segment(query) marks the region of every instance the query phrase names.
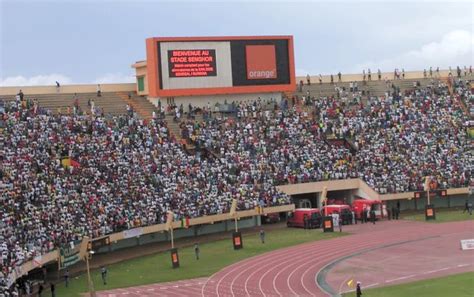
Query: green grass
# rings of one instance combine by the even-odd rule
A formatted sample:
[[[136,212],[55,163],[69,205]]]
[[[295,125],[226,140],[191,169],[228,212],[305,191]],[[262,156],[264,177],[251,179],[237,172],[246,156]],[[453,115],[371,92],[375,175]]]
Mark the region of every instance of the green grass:
[[[404,284],[386,287],[369,289],[365,290],[362,286],[363,297],[415,297],[466,297],[470,297],[474,296],[474,272],[465,273],[444,277],[431,279]],[[356,296],[355,292],[352,292],[342,295],[346,297]]]
[[[474,220],[474,214],[470,216],[468,212],[463,213],[463,208],[441,208],[436,210],[436,220],[431,220],[426,222],[435,223],[440,223],[457,221],[470,220]],[[401,217],[402,219],[418,221],[425,221],[425,217],[424,210],[413,212],[401,213]]]
[[[92,271],[92,277],[96,290],[103,290],[135,286],[161,282],[165,282],[209,276],[227,266],[246,258],[285,247],[318,240],[335,238],[345,234],[337,232],[331,233],[323,233],[321,229],[307,230],[292,228],[286,228],[266,232],[266,243],[262,245],[258,234],[244,236],[243,240],[244,248],[234,252],[230,235],[228,239],[200,245],[200,260],[195,260],[193,247],[179,249],[180,269],[171,269],[171,261],[169,252],[146,256],[122,262],[108,266],[108,283],[105,287],[102,283],[99,270]],[[68,289],[62,284],[57,286],[57,296],[80,296],[80,293],[87,291],[87,278],[84,274],[71,280]]]

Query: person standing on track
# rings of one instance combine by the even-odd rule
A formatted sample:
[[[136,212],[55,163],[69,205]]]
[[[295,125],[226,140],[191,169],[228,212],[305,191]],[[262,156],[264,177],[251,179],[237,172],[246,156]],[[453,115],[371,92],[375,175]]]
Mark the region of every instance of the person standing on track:
[[[465,211],[469,212],[469,200],[466,199],[466,203],[464,203],[464,210],[461,212],[463,213],[467,212]]]
[[[67,289],[69,282],[69,271],[67,268],[66,271],[64,273],[65,286]]]
[[[356,291],[356,296],[358,297],[362,296],[361,283],[359,282],[357,282]]]
[[[194,248],[196,260],[199,260],[200,250],[198,243],[195,243]]]
[[[304,229],[308,229],[308,218],[306,214],[305,213],[303,219],[304,225]]]
[[[52,283],[50,283],[50,285],[51,297],[56,297],[55,290],[55,285]]]
[[[105,266],[102,266],[101,269],[101,275],[104,286],[105,285],[107,284],[106,277],[107,279],[107,270]]]
[[[370,218],[373,224],[375,224],[376,219],[375,210],[371,209],[370,212]]]

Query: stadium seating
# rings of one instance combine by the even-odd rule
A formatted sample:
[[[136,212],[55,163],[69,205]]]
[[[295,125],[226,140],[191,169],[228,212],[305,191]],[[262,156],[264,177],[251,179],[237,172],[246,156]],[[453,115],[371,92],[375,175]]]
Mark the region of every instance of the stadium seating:
[[[384,82],[372,81],[366,86],[373,88],[369,95],[332,98],[330,92],[333,85],[311,85],[309,99],[304,89],[298,98],[276,102],[250,100],[234,105],[235,112],[213,113],[206,110],[191,117],[182,116],[179,120],[172,116],[149,118],[155,107],[134,94],[129,98],[127,93],[104,93],[98,98],[95,93],[77,95],[81,109],[88,110],[87,100],[93,98],[96,105],[112,116],[57,114],[58,108],[65,109],[73,105],[72,94],[26,95],[24,103],[13,97],[1,98],[6,100],[2,124],[1,154],[0,239],[0,284],[13,269],[28,259],[48,252],[86,235],[92,238],[126,229],[163,223],[168,210],[173,210],[179,218],[224,213],[229,210],[232,198],[237,198],[239,209],[288,204],[291,198],[277,190],[276,185],[334,179],[361,178],[379,193],[396,193],[423,189],[423,176],[431,175],[438,187],[446,188],[472,185],[472,159],[466,134],[462,126],[468,118],[443,81],[422,80],[421,86],[414,87],[412,82],[399,80],[389,96],[385,96],[388,87]],[[458,93],[472,98],[471,89],[459,82],[454,89]],[[191,155],[180,142],[182,137],[194,146]],[[348,146],[335,144],[327,140],[332,137],[346,140]],[[126,104],[133,108],[135,113],[126,113]],[[36,104],[51,110],[36,109]]]

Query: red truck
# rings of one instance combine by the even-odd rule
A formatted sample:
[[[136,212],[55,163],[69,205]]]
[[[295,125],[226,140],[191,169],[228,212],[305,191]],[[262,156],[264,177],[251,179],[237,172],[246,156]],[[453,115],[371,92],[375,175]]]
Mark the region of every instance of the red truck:
[[[322,219],[320,211],[318,208],[299,208],[292,212],[289,216],[287,222],[287,227],[300,227],[305,228],[305,215],[307,219],[307,228],[319,228],[321,225]]]
[[[325,213],[326,208],[327,210],[327,215],[331,215],[332,213],[336,213],[340,214],[345,211],[351,211],[351,207],[348,205],[341,205],[337,204],[339,205],[328,205],[323,207],[321,212],[323,216]]]
[[[375,215],[376,219],[381,219],[383,216],[383,205],[382,201],[378,200],[357,199],[353,201],[352,206],[352,210],[354,211],[356,219],[362,220],[364,210],[367,210],[368,214],[368,218],[370,218],[370,211],[373,210],[375,211]]]
[[[334,213],[335,213],[339,214],[341,221],[343,225],[347,225],[352,224],[352,211],[351,206],[347,205],[343,204],[345,205],[328,205],[323,207],[321,212],[324,217],[325,213],[325,210],[327,210],[327,214],[328,216]]]

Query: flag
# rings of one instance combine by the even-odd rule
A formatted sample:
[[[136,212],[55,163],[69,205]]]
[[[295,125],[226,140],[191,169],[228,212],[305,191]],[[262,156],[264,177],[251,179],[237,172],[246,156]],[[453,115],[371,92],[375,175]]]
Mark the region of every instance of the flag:
[[[70,166],[71,166],[71,159],[68,157],[66,157],[62,159],[61,162],[62,166],[66,168]]]
[[[348,287],[352,288],[354,283],[354,280],[352,279],[347,282]]]
[[[70,159],[70,166],[79,168],[80,167],[80,163],[72,159]]]
[[[189,226],[189,217],[182,217],[181,220],[181,227],[184,228],[188,228]]]

